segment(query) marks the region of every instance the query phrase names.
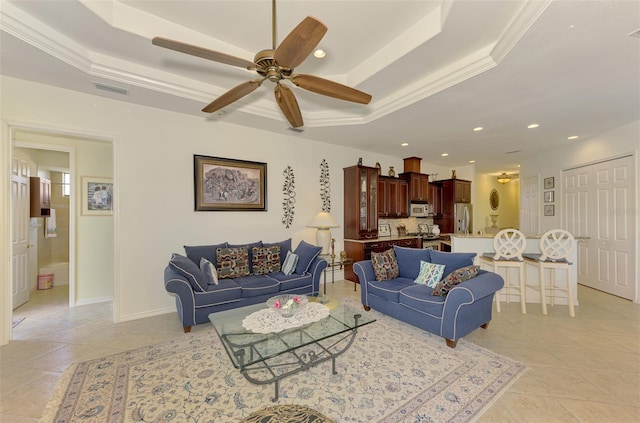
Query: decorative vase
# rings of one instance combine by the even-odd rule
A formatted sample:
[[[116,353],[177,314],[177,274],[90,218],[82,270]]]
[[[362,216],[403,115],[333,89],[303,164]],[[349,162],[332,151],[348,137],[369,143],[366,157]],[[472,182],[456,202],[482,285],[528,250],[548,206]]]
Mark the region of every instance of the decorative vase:
[[[388,176],[391,177],[395,177],[396,174],[393,166],[390,166],[390,168],[388,172]]]
[[[433,224],[432,227],[431,232],[435,235],[440,235],[440,229],[438,224]]]
[[[452,170],[452,173],[451,178],[453,179],[457,179],[457,177],[456,170]]]

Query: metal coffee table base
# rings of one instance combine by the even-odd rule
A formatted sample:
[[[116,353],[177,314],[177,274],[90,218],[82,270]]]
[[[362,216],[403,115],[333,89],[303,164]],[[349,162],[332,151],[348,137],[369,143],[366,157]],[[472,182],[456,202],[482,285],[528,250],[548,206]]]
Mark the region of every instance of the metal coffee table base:
[[[299,347],[295,347],[288,351],[274,354],[270,356],[261,354],[258,345],[268,341],[261,337],[252,342],[247,342],[247,334],[226,334],[222,336],[225,342],[237,349],[235,355],[240,365],[240,371],[249,382],[259,385],[264,385],[274,383],[275,391],[275,396],[271,401],[276,402],[279,397],[279,382],[284,378],[315,366],[329,360],[332,360],[332,373],[337,375],[336,366],[336,358],[350,348],[357,334],[358,329],[357,324],[361,314],[355,314],[354,319],[357,326],[319,341],[314,341]],[[301,340],[306,335],[311,337],[304,328],[287,331],[276,337],[282,342],[287,343],[285,333],[288,338],[293,334],[299,334]],[[236,337],[243,340],[238,343],[233,341]]]

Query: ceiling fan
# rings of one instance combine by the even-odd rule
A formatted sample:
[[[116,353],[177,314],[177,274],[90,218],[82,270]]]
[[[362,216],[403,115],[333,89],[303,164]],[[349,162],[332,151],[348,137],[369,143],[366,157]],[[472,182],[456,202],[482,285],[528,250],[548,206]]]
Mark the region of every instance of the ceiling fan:
[[[272,0],[272,48],[260,51],[256,54],[253,62],[223,53],[192,45],[160,37],[153,37],[152,44],[209,60],[257,71],[259,78],[244,82],[226,92],[202,109],[203,112],[211,113],[223,108],[254,91],[267,79],[275,83],[275,100],[292,127],[297,128],[303,126],[303,120],[300,109],[293,91],[281,82],[288,80],[298,87],[319,94],[343,100],[364,104],[371,102],[371,95],[344,85],[312,75],[293,73],[295,67],[299,66],[314,50],[328,29],[323,23],[310,16],[301,21],[276,48],[276,9],[275,0]]]

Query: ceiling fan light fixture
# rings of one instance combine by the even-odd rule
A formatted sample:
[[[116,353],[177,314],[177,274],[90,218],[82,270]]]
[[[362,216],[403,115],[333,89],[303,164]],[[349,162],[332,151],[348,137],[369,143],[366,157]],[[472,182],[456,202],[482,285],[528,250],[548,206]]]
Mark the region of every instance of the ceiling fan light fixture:
[[[502,172],[497,178],[498,182],[502,184],[505,184],[511,181],[511,176],[506,173],[507,172]]]

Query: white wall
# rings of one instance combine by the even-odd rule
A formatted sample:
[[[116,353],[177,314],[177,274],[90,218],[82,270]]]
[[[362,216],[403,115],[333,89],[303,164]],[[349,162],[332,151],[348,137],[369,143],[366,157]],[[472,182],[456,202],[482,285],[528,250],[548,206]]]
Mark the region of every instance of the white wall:
[[[543,232],[552,228],[561,227],[561,214],[558,209],[562,210],[562,187],[560,186],[562,178],[562,170],[578,166],[592,163],[632,153],[636,156],[636,170],[638,166],[638,154],[640,150],[640,121],[635,121],[594,137],[579,141],[569,142],[551,152],[526,159],[521,162],[520,178],[539,176],[541,183],[539,197],[542,202],[544,189],[542,183],[544,178],[555,177],[555,198],[556,212],[554,217],[544,216],[543,209],[540,210],[541,220],[541,231]],[[638,180],[635,185],[640,188],[640,175],[636,172]],[[634,207],[638,211],[638,203]]]
[[[640,120],[636,120],[595,137],[567,144],[547,154],[537,156],[522,161],[520,171],[521,177],[539,176],[541,183],[544,178],[555,177],[555,198],[556,212],[554,217],[545,217],[541,209],[541,232],[557,227],[562,227],[562,201],[564,197],[561,184],[563,170],[597,162],[630,154],[634,154],[635,158],[636,180],[636,201],[630,212],[635,214],[636,223],[635,251],[640,251],[640,196],[638,190],[640,183]],[[636,303],[640,303],[640,259],[636,258],[635,278],[636,282]],[[544,189],[542,185],[539,199],[542,199]]]
[[[294,246],[302,239],[315,243],[315,231],[305,226],[321,208],[319,176],[321,159],[327,159],[330,168],[332,213],[341,225],[343,221],[343,198],[342,167],[354,165],[361,156],[365,165],[373,166],[377,161],[402,170],[403,160],[353,149],[303,140],[283,130],[283,134],[270,133],[148,107],[134,105],[12,78],[2,77],[2,119],[9,124],[16,123],[77,133],[88,139],[93,133],[98,138],[113,139],[115,196],[115,248],[113,277],[115,282],[115,320],[127,320],[174,310],[173,300],[163,288],[163,271],[172,252],[184,253],[183,246],[225,242],[239,243],[261,240],[268,242],[293,237]],[[267,162],[267,188],[268,210],[264,212],[194,212],[193,185],[193,154]],[[293,226],[287,230],[281,222],[283,172],[289,164],[295,172],[296,205]],[[100,176],[105,170],[101,163],[88,164],[78,153],[77,176]],[[98,265],[110,257],[87,246],[88,255],[82,261],[89,266]],[[108,237],[108,230],[97,229],[95,233],[78,235],[78,245],[90,246],[92,237]],[[342,228],[331,231],[336,239],[336,251],[343,249]],[[78,275],[78,287],[90,283],[91,275]],[[8,174],[8,161],[3,159],[1,171]],[[98,153],[98,159],[110,164],[110,158]]]

